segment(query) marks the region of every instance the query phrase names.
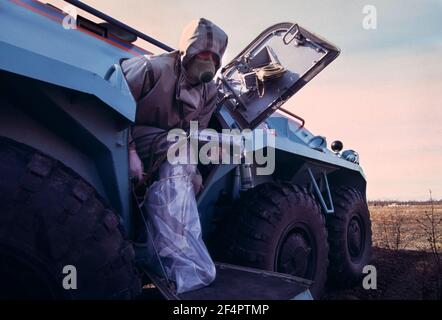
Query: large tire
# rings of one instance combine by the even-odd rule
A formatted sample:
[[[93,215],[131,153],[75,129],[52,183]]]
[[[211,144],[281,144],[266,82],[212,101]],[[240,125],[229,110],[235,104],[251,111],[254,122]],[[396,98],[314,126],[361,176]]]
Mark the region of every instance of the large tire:
[[[362,271],[365,265],[370,263],[372,255],[372,236],[370,216],[367,204],[360,192],[355,189],[344,187],[339,187],[333,194],[333,200],[335,208],[335,213],[327,216],[327,226],[328,230],[330,251],[329,258],[330,262],[329,271],[329,280],[332,285],[343,288],[349,288],[357,284],[361,279],[363,275]]]
[[[288,183],[276,184],[262,184],[246,193],[234,210],[221,220],[209,240],[209,246],[216,259],[241,265],[290,274],[309,279],[315,282],[310,289],[314,298],[320,298],[327,278],[328,256],[327,231],[325,225],[325,220],[319,208],[311,194],[302,188]]]
[[[140,280],[134,264],[134,251],[131,244],[124,239],[117,215],[105,206],[95,191],[76,174],[60,163],[22,144],[0,137],[0,298],[110,299],[119,299],[132,298],[140,293]],[[66,290],[63,286],[63,282],[73,285],[73,280],[66,281],[74,274],[72,269],[62,270],[67,265],[76,267],[77,289]]]

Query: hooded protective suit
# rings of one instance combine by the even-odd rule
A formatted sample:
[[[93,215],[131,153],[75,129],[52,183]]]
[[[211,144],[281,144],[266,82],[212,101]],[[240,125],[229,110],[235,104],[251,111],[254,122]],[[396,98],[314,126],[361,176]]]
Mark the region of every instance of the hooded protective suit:
[[[137,126],[133,127],[132,136],[137,152],[145,165],[146,171],[156,171],[169,145],[166,140],[167,131],[173,128],[188,129],[190,120],[198,121],[198,128],[205,129],[216,106],[217,92],[214,81],[203,83],[195,83],[186,70],[187,66],[197,54],[207,51],[212,52],[217,58],[216,70],[220,67],[220,63],[228,42],[228,37],[221,29],[208,20],[203,18],[193,21],[184,29],[180,41],[180,50],[169,53],[153,56],[141,56],[122,61],[121,66],[132,93],[137,102],[136,121]]]
[[[133,128],[132,135],[137,151],[144,163],[149,177],[156,172],[155,181],[150,186],[145,196],[144,207],[147,213],[145,219],[150,227],[148,233],[152,239],[147,248],[147,263],[159,273],[164,272],[167,278],[175,282],[177,293],[189,291],[208,285],[215,279],[216,271],[215,266],[202,239],[201,228],[195,195],[196,191],[194,180],[196,173],[196,165],[186,164],[170,164],[165,157],[170,144],[167,140],[168,130],[176,128],[189,129],[190,121],[197,121],[200,129],[205,129],[216,107],[217,91],[214,81],[204,82],[204,77],[209,80],[218,68],[227,44],[227,36],[222,30],[206,19],[199,19],[191,23],[184,29],[180,42],[180,50],[152,57],[141,56],[126,60],[121,63],[123,71],[133,95],[137,101],[136,124]],[[198,54],[207,51],[213,53],[215,62],[210,58],[209,67],[213,73],[208,77],[208,69],[203,72],[197,67],[209,66],[204,59],[194,59]]]

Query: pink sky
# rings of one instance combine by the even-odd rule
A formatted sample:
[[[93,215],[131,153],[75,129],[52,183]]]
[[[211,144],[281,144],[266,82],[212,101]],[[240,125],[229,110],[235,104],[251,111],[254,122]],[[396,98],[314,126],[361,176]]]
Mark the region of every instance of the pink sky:
[[[425,52],[420,52],[413,55],[406,52],[394,51],[387,55],[382,55],[382,60],[377,59],[376,55],[364,55],[347,58],[344,53],[330,68],[322,73],[289,102],[291,109],[307,119],[307,125],[313,132],[325,135],[330,142],[337,138],[344,142],[344,148],[351,148],[360,152],[361,164],[368,178],[368,198],[373,199],[428,199],[428,189],[432,189],[434,198],[442,198],[442,66],[439,57]]]
[[[378,199],[423,200],[429,197],[428,189],[432,189],[434,198],[442,198],[442,64],[442,0],[370,1],[377,7],[378,29],[367,31],[362,28],[362,11],[365,1],[274,1],[220,1],[172,0],[167,1],[111,0],[83,0],[89,4],[172,46],[177,46],[181,30],[192,18],[205,17],[215,22],[227,32],[230,38],[225,63],[265,28],[277,22],[288,21],[296,22],[310,30],[332,41],[342,49],[341,56],[296,95],[288,104],[289,108],[306,119],[308,128],[314,133],[326,136],[329,143],[336,139],[343,141],[344,147],[354,149],[360,153],[361,163],[368,180],[368,199]],[[56,0],[52,2],[63,8],[64,2]]]

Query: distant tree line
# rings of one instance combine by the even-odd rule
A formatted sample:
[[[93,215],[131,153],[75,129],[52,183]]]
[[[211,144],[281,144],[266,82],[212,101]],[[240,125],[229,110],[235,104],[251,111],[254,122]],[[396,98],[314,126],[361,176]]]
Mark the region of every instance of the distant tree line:
[[[369,200],[368,203],[371,206],[380,206],[395,205],[393,204],[400,205],[432,205],[430,204],[437,205],[442,205],[442,199],[438,200],[434,200],[416,201],[408,201],[388,200]]]

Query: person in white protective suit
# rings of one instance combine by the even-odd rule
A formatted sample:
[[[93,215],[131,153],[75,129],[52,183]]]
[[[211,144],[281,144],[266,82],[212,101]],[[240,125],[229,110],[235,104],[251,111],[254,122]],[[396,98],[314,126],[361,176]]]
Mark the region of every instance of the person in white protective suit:
[[[218,93],[213,79],[219,67],[228,42],[228,36],[216,25],[203,17],[192,22],[183,30],[178,51],[152,56],[141,56],[121,61],[121,66],[132,94],[137,102],[136,119],[135,124],[131,129],[131,138],[129,155],[131,176],[136,179],[148,181],[144,205],[148,213],[146,217],[160,261],[152,256],[152,267],[164,267],[167,277],[175,282],[178,293],[195,289],[210,284],[215,278],[215,267],[201,238],[201,229],[195,196],[201,186],[201,178],[194,164],[172,164],[168,162],[166,155],[171,143],[167,141],[167,134],[171,129],[180,128],[187,131],[190,126],[190,121],[198,121],[199,129],[207,128],[210,118],[215,110]]]

